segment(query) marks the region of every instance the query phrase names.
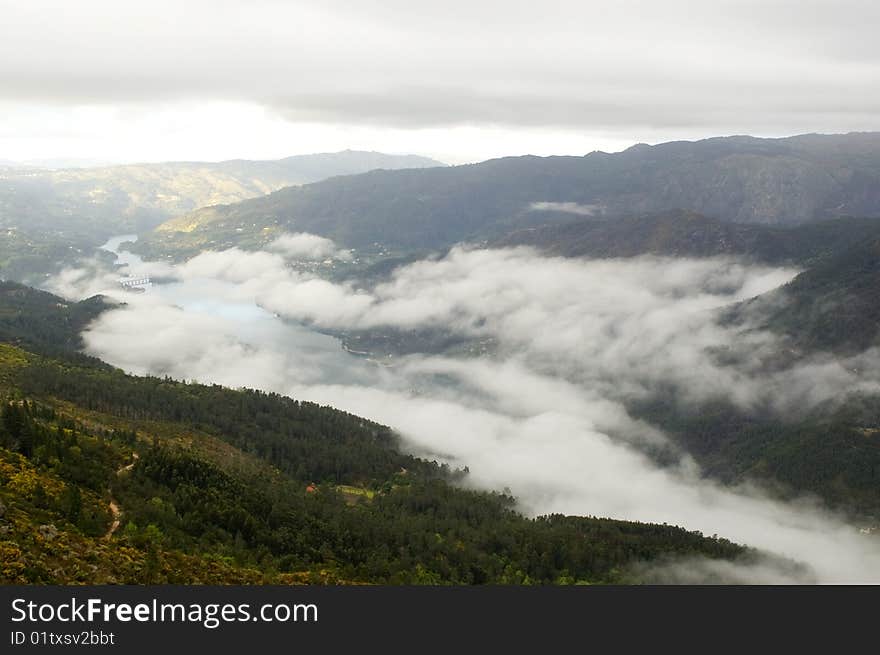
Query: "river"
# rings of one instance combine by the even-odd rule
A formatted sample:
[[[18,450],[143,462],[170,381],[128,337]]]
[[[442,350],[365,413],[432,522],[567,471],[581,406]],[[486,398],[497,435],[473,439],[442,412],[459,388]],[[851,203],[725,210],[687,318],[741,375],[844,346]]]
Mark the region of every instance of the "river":
[[[145,288],[144,295],[150,296],[151,300],[174,306],[194,315],[212,317],[227,324],[232,324],[235,338],[245,345],[277,351],[281,355],[300,360],[306,356],[310,362],[308,379],[310,383],[333,384],[353,382],[370,382],[374,376],[376,366],[346,351],[338,339],[272,313],[259,306],[255,301],[242,301],[230,300],[235,294],[233,284],[216,279],[198,278],[181,281],[168,278],[158,278]],[[123,243],[137,241],[137,235],[127,234],[113,237],[99,248],[116,255],[116,265],[125,267],[126,274],[138,277],[151,268],[139,255],[119,249]],[[127,301],[138,302],[137,296],[133,295]]]

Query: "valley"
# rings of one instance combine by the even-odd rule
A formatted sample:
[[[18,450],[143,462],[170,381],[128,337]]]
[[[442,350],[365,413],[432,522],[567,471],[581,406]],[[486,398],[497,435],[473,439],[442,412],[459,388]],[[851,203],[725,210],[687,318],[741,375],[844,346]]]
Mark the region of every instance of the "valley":
[[[709,205],[650,191],[657,204],[613,204],[584,190],[650,154],[664,175],[756,157],[809,159],[832,141],[839,152],[875,146],[872,136],[773,141],[734,139],[631,149],[619,157],[501,160],[473,166],[368,172],[285,189],[252,200],[205,208],[146,230],[111,221],[116,237],[65,260],[38,284],[52,294],[5,282],[0,320],[7,408],[43,448],[38,455],[14,425],[6,436],[7,485],[19,476],[40,482],[4,496],[23,568],[4,569],[17,581],[424,583],[583,583],[693,580],[732,582],[872,582],[880,572],[880,441],[880,387],[874,269],[880,226],[868,205],[860,218],[815,208],[816,216],[776,207],[772,219],[744,218],[733,205],[708,215],[672,203],[706,210]],[[58,578],[56,540],[71,549],[76,578]],[[111,551],[125,566],[98,568],[85,554]],[[104,463],[81,479],[76,451]],[[125,276],[152,280],[136,294],[119,286]],[[696,177],[692,185],[716,188],[718,179]]]

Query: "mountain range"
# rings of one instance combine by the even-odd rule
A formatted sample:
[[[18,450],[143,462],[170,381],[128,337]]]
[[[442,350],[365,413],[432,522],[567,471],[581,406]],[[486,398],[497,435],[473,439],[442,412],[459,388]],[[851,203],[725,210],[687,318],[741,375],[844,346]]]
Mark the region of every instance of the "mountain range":
[[[805,135],[774,140],[741,136],[654,145],[637,145],[619,153],[594,152],[582,157],[508,157],[465,166],[374,172],[285,189],[245,202],[203,208],[163,224],[142,239],[139,252],[183,258],[207,247],[224,247],[241,242],[254,246],[282,231],[304,231],[335,239],[341,246],[369,249],[378,243],[392,250],[438,249],[463,241],[496,240],[515,230],[589,215],[611,217],[659,212],[682,208],[726,222],[789,226],[822,219],[849,216],[880,217],[880,133],[853,133],[844,135]]]

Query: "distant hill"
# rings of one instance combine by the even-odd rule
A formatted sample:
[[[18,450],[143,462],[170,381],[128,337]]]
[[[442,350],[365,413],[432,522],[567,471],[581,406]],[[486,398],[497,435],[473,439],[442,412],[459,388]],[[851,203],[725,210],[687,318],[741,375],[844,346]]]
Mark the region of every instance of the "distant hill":
[[[80,211],[101,215],[113,213],[134,219],[129,227],[146,227],[157,224],[166,218],[208,205],[231,203],[265,194],[286,186],[310,183],[339,175],[362,173],[376,169],[414,168],[444,165],[433,160],[412,155],[395,155],[347,150],[342,152],[294,156],[277,160],[232,160],[220,162],[164,162],[91,168],[43,169],[27,168],[3,170],[0,174],[0,219],[3,225],[27,215],[38,219],[42,216],[68,217],[67,222],[73,223]],[[107,227],[118,229],[116,224]]]
[[[551,255],[599,258],[628,257],[646,254],[677,257],[739,256],[766,263],[808,263],[841,251],[874,237],[880,237],[880,220],[873,218],[866,219],[842,218],[789,227],[782,227],[726,222],[683,209],[666,212],[611,218],[587,218],[572,222],[545,225],[518,230],[491,244],[497,247],[528,245]]]
[[[29,273],[47,271],[55,263],[88,254],[111,235],[148,230],[169,218],[206,205],[235,202],[262,195],[283,187],[313,182],[337,175],[360,173],[378,168],[391,169],[410,167],[443,166],[437,161],[411,155],[390,155],[374,152],[343,151],[336,153],[304,155],[269,161],[233,160],[215,163],[201,162],[168,162],[91,168],[41,169],[25,166],[0,168],[0,275],[23,280]]]
[[[808,135],[779,139],[764,139],[743,136],[636,146],[617,154],[597,152],[581,157],[510,157],[472,165],[416,170],[376,171],[278,191],[264,197],[226,206],[204,208],[162,227],[144,239],[140,251],[185,256],[207,247],[239,241],[252,245],[280,230],[308,231],[335,239],[343,246],[365,248],[377,242],[393,249],[442,248],[463,240],[497,239],[516,229],[589,215],[609,217],[667,211],[682,208],[730,222],[784,226],[840,216],[880,216],[880,133],[855,133],[844,135]]]

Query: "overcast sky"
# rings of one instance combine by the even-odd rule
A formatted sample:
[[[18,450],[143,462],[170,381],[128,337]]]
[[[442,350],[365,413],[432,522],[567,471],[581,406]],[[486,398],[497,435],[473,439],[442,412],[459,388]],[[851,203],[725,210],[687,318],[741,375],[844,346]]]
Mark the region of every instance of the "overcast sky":
[[[582,154],[597,149],[615,151],[636,143],[739,133],[774,136],[814,131],[876,130],[880,99],[880,4],[873,0],[615,0],[415,0],[75,0],[0,0],[0,159],[78,157],[124,161],[176,159],[273,158],[292,154],[352,148],[427,154],[456,163],[509,154]]]

